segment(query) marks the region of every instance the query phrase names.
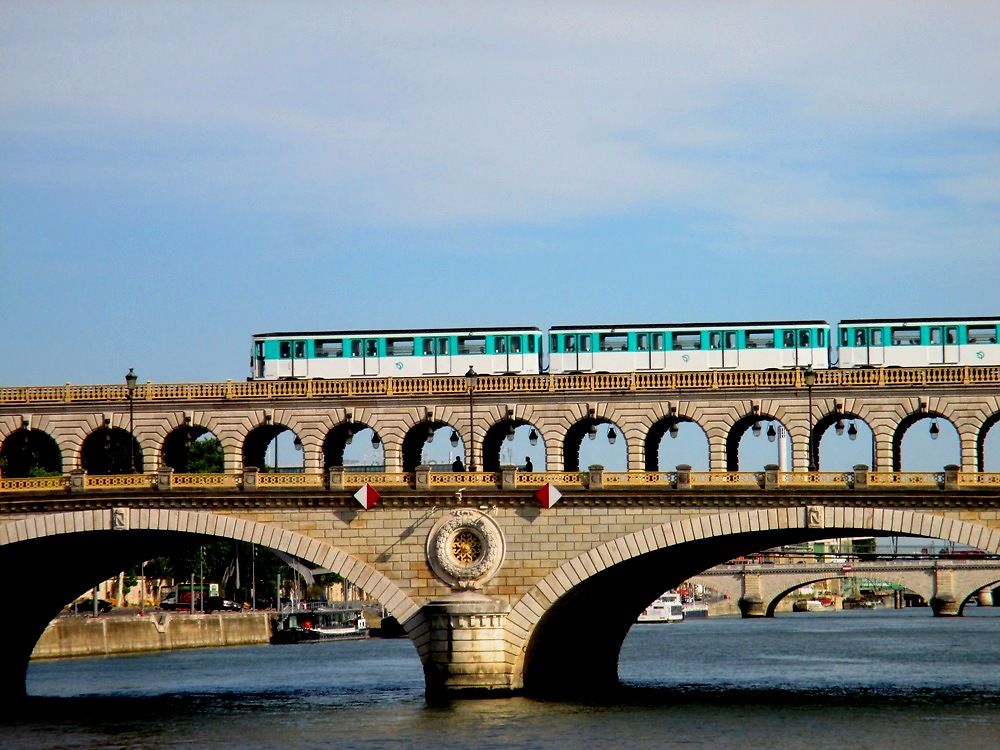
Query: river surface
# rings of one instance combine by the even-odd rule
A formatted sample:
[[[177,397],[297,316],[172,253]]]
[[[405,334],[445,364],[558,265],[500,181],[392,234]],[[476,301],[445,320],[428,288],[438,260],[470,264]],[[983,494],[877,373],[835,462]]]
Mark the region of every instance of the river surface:
[[[1000,608],[969,608],[961,619],[933,618],[927,610],[787,614],[768,620],[713,619],[633,627],[620,658],[621,689],[602,701],[559,703],[518,698],[460,701],[434,708],[424,702],[422,669],[409,641],[367,641],[196,650],[110,658],[32,662],[28,676],[29,706],[19,718],[0,721],[0,748],[144,748],[155,747],[328,748],[626,748],[860,750],[986,749],[1000,747]]]

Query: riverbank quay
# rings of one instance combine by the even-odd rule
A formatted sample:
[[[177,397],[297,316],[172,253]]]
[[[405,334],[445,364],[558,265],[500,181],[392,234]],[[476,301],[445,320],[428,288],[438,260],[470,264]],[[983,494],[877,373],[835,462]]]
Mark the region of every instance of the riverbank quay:
[[[269,642],[273,612],[247,612],[200,614],[183,614],[171,612],[151,612],[142,616],[66,616],[57,618],[51,622],[38,642],[32,654],[32,659],[49,659],[73,657],[104,656],[167,650],[265,644]]]

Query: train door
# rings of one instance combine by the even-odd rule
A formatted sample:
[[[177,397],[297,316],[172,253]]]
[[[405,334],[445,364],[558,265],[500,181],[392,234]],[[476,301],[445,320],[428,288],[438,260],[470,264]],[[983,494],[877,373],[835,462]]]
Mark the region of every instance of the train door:
[[[283,340],[278,342],[277,378],[295,378],[308,376],[308,362],[306,356],[306,342],[302,340]]]
[[[449,337],[424,337],[422,347],[422,362],[424,374],[451,374],[451,350]]]
[[[814,364],[813,359],[813,333],[808,329],[800,329],[795,331],[796,345],[796,365],[800,367],[810,367]]]
[[[494,373],[520,372],[523,370],[523,354],[522,337],[518,335],[494,336]]]
[[[252,362],[254,369],[253,374],[256,379],[263,379],[265,376],[265,369],[264,342],[255,342],[252,357]]]
[[[955,364],[959,362],[958,331],[957,326],[934,326],[929,328],[929,364]]]
[[[636,369],[665,370],[665,334],[661,332],[641,332],[636,334]]]
[[[867,364],[875,366],[879,366],[884,365],[885,361],[883,332],[881,328],[871,328],[867,330]]]
[[[723,368],[727,369],[739,367],[738,335],[736,330],[717,330],[708,332],[709,351],[708,356],[710,368]]]
[[[351,342],[349,371],[351,376],[374,375],[380,374],[380,361],[378,355],[378,339],[353,339]]]
[[[589,371],[593,369],[593,357],[590,334],[563,334],[563,353],[567,371]]]

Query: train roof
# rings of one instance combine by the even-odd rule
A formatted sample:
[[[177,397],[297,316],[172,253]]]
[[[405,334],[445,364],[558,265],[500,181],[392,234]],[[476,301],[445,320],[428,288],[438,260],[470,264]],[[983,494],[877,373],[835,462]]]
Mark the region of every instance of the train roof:
[[[443,335],[447,334],[467,336],[488,333],[541,333],[540,328],[533,326],[505,326],[501,327],[482,327],[469,329],[451,328],[421,329],[364,329],[342,330],[312,331],[284,331],[252,334],[252,338],[299,338],[376,336],[381,337],[423,335]]]
[[[947,317],[921,317],[899,318],[878,318],[846,319],[841,321],[841,325],[903,324],[908,325],[922,324],[975,323],[995,323],[1000,322],[1000,316]]]
[[[644,331],[662,329],[670,330],[681,329],[693,329],[702,330],[708,328],[769,328],[786,326],[803,327],[814,327],[819,326],[830,327],[828,322],[820,320],[803,320],[801,321],[718,322],[688,323],[654,323],[583,325],[572,325],[550,326],[549,331]]]

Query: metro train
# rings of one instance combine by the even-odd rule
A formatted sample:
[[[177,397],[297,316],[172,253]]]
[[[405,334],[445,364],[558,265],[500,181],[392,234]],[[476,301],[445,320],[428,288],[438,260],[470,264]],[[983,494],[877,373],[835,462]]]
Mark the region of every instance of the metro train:
[[[915,367],[939,365],[1000,365],[1000,317],[943,318],[851,319],[834,326],[820,320],[792,321],[620,325],[552,326],[546,337],[539,327],[492,327],[473,329],[417,329],[263,333],[253,335],[249,380],[464,375],[470,366],[479,374],[508,374],[697,371],[717,369],[756,370],[799,368]]]

